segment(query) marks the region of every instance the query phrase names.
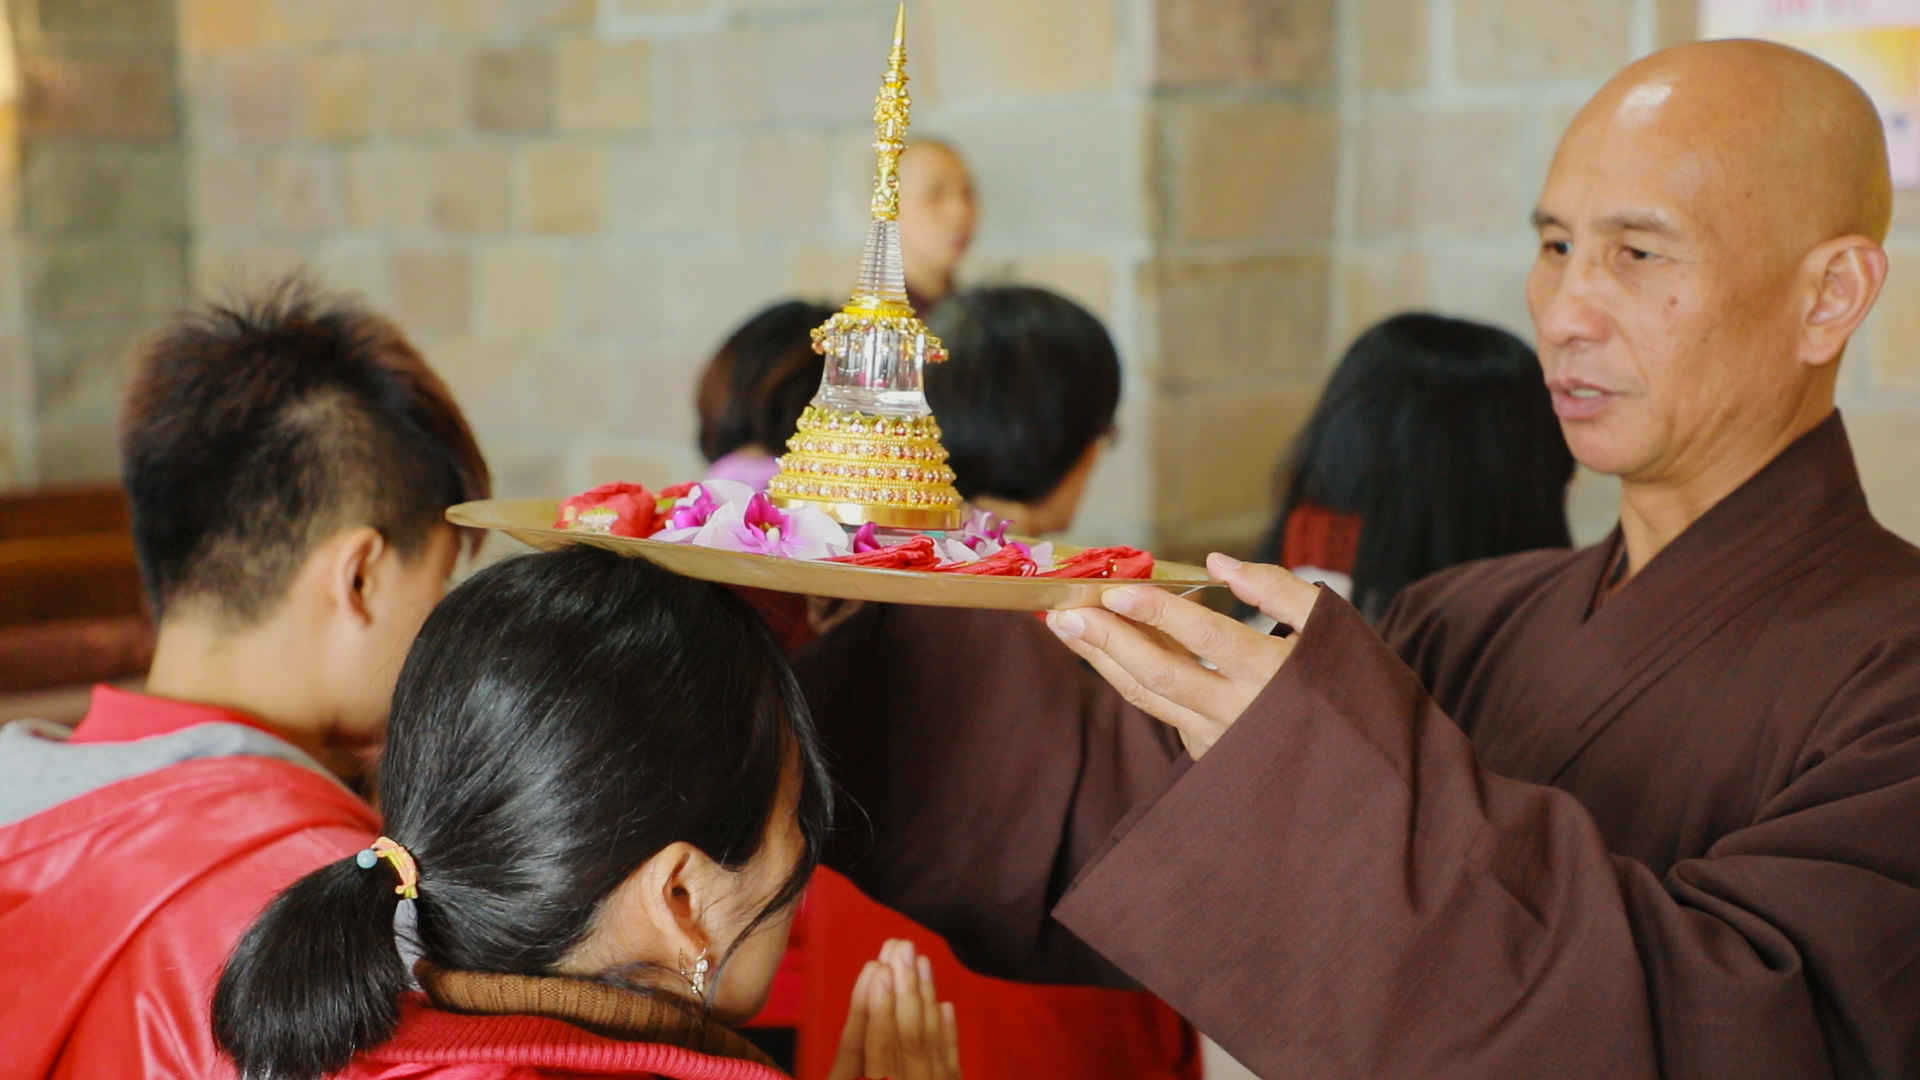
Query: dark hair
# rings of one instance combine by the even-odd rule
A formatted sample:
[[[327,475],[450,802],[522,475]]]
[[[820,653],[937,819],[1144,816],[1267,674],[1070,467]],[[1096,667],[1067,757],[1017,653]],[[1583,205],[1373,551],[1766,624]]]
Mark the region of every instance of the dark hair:
[[[121,422],[122,479],[130,499],[136,547],[148,598],[157,618],[178,598],[206,598],[225,616],[251,623],[272,608],[313,545],[344,526],[370,524],[404,555],[417,553],[454,503],[488,496],[489,472],[472,433],[445,385],[393,323],[348,301],[322,296],[300,278],[288,278],[250,302],[209,306],[183,316],[139,350]]]
[[[927,397],[942,430],[959,492],[967,498],[986,495],[1021,503],[1037,502],[1052,493],[1093,444],[1110,432],[1120,393],[1120,365],[1114,344],[1099,319],[1069,299],[1044,289],[1022,286],[996,286],[968,289],[945,300],[930,317],[930,326],[952,353],[948,363],[930,366],[925,377]]]
[[[451,592],[425,623],[398,679],[382,770],[386,834],[413,853],[418,865],[417,934],[424,959],[445,969],[526,975],[548,974],[589,932],[602,901],[650,857],[672,842],[688,842],[731,870],[743,867],[760,850],[786,769],[798,760],[803,858],[739,940],[798,897],[815,864],[831,815],[831,794],[808,710],[792,672],[759,616],[730,591],[593,548],[579,547],[556,553],[522,556],[485,569]],[[247,1077],[306,1078],[330,1072],[391,1034],[408,977],[394,939],[395,875],[385,863],[368,872],[347,857],[311,873],[281,894],[239,941],[220,979],[212,1008],[215,1038]]]
[[[698,387],[696,405],[700,420],[698,445],[709,463],[751,444],[777,456],[797,429],[799,417],[817,391],[823,378],[824,360],[812,347],[810,332],[827,321],[838,310],[828,305],[788,299],[758,312],[729,336],[709,362]]]
[[[1362,519],[1352,576],[1355,606],[1377,618],[1403,587],[1432,573],[1463,562],[1537,548],[1571,545],[1564,501],[1575,463],[1561,433],[1533,350],[1517,337],[1490,325],[1413,312],[1392,317],[1368,329],[1347,349],[1277,479],[1278,517],[1258,556],[1277,563],[1289,514],[1304,501]]]

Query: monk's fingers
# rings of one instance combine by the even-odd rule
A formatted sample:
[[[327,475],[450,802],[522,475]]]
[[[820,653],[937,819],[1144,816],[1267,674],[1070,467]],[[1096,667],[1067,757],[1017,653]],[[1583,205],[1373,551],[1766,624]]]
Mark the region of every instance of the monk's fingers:
[[[1192,654],[1207,661],[1230,680],[1264,685],[1278,669],[1284,650],[1276,654],[1277,640],[1198,603],[1151,587],[1130,587],[1110,590],[1102,594],[1102,603],[1107,609],[1164,634]]]
[[[1321,590],[1281,567],[1268,564],[1244,562],[1216,552],[1208,557],[1207,566],[1210,572],[1227,584],[1237,597],[1282,624],[1297,629],[1304,627]]]
[[[1097,609],[1080,609],[1050,614],[1049,623],[1072,651],[1083,659],[1129,703],[1176,729],[1196,757],[1218,737],[1237,711],[1219,720],[1195,702],[1216,709],[1232,709],[1231,698],[1221,693],[1225,680],[1156,632]]]
[[[849,1010],[837,1053],[828,1075],[828,1080],[857,1080],[868,1075],[865,1065],[871,983],[880,966],[871,960],[863,968],[850,995]]]

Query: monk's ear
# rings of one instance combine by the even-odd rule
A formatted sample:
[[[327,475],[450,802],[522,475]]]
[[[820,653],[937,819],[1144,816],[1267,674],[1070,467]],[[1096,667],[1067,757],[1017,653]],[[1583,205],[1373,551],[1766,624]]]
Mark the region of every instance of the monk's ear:
[[[1801,328],[1800,362],[1817,367],[1835,362],[1876,301],[1884,284],[1889,260],[1882,246],[1863,236],[1848,236],[1826,242],[1810,252],[1804,264],[1813,295]]]

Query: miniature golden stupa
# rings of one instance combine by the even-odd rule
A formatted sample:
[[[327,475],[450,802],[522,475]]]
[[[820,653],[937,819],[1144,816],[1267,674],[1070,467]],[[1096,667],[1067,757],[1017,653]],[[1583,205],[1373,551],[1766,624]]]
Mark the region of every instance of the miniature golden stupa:
[[[905,149],[911,102],[906,90],[904,2],[896,19],[890,62],[875,105],[877,167],[870,228],[856,286],[846,307],[813,332],[814,348],[827,359],[821,387],[806,410],[769,487],[769,495],[782,506],[814,505],[844,525],[921,530],[946,530],[960,527],[965,513],[938,429],[924,393],[924,364],[946,361],[947,351],[918,318],[907,297],[899,231],[899,158]]]

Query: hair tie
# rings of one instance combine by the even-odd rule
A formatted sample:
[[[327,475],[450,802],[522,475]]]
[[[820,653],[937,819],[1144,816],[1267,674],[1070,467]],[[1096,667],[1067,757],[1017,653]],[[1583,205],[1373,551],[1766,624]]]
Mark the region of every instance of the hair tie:
[[[418,870],[414,858],[406,848],[385,836],[381,836],[355,856],[356,865],[362,869],[372,869],[382,858],[391,863],[399,879],[395,892],[407,899],[417,899]]]

